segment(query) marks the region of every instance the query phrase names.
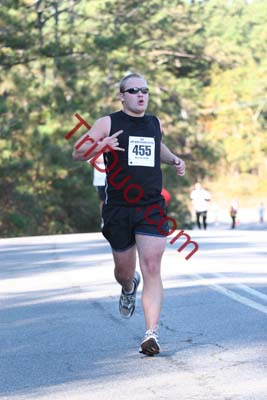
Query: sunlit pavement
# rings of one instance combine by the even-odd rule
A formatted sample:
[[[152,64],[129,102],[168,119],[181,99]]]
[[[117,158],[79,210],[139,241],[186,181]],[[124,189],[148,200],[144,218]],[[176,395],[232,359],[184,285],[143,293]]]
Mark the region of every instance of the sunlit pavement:
[[[177,253],[182,241],[167,246],[162,265],[165,293],[160,330],[162,351],[159,356],[151,358],[138,354],[139,342],[144,332],[144,323],[140,299],[142,284],[139,292],[136,312],[131,320],[122,320],[118,312],[119,286],[114,282],[112,256],[108,245],[100,233],[6,239],[0,240],[1,259],[0,276],[0,399],[45,399],[58,400],[113,399],[234,400],[266,400],[267,386],[267,338],[267,274],[266,269],[267,235],[265,230],[223,229],[219,226],[210,226],[207,231],[186,231],[199,245],[199,251],[188,260],[184,260],[189,248]]]

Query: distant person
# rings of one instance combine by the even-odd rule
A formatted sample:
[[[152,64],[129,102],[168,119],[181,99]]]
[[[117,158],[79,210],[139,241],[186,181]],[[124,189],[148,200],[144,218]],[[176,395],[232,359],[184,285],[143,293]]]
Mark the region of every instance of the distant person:
[[[208,203],[211,199],[210,193],[202,187],[200,183],[196,183],[195,188],[191,193],[190,197],[193,202],[194,207],[196,215],[196,220],[198,228],[201,229],[203,225],[204,230],[208,229],[207,228],[207,221]]]
[[[233,200],[230,206],[230,215],[232,219],[232,222],[231,229],[235,229],[236,225],[236,218],[238,211],[238,202],[235,200]]]
[[[264,222],[264,216],[265,208],[263,203],[261,202],[258,207],[259,222],[262,223]]]
[[[171,195],[167,189],[163,188],[162,189],[161,194],[163,197],[165,201],[165,202],[166,207],[167,209],[169,204],[171,199]]]
[[[101,172],[95,167],[94,166],[93,185],[98,193],[99,198],[100,202],[100,212],[102,215],[102,209],[103,203],[105,199],[105,188],[106,178],[106,174],[105,172]],[[94,163],[102,170],[105,170],[105,166],[103,156],[103,154],[101,154]]]

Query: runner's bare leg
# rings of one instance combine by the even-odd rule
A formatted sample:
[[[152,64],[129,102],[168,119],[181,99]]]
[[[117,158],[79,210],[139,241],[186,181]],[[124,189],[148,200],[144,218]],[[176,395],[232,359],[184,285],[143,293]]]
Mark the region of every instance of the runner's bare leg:
[[[161,261],[165,248],[166,238],[164,237],[149,236],[138,234],[136,236],[136,242],[139,258],[140,267],[143,278],[143,284],[142,301],[146,325],[146,329],[156,329],[159,323],[159,320],[163,295],[163,289],[161,275]]]
[[[123,288],[126,292],[130,292],[133,287],[133,280],[136,267],[136,245],[134,245],[127,250],[118,252],[113,250],[113,257],[115,265],[114,272],[115,277],[117,281]]]

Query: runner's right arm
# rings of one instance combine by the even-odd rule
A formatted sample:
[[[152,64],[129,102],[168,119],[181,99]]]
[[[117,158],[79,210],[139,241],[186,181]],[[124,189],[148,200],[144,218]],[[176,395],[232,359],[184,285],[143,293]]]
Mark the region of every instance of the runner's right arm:
[[[124,151],[124,149],[118,147],[118,142],[117,137],[123,132],[121,131],[117,132],[111,136],[109,136],[111,125],[111,120],[109,116],[105,116],[97,120],[89,131],[85,134],[75,143],[73,151],[73,156],[74,160],[78,160],[83,161],[89,160],[97,154],[101,152],[101,150],[105,148],[104,152],[108,150],[107,146],[117,151]]]

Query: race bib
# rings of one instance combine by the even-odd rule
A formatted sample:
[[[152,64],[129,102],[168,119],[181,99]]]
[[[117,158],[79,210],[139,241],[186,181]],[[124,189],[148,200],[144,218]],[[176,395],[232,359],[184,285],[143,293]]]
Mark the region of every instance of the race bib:
[[[128,166],[138,166],[155,167],[155,142],[154,138],[148,137],[143,137],[129,136],[128,157]]]

